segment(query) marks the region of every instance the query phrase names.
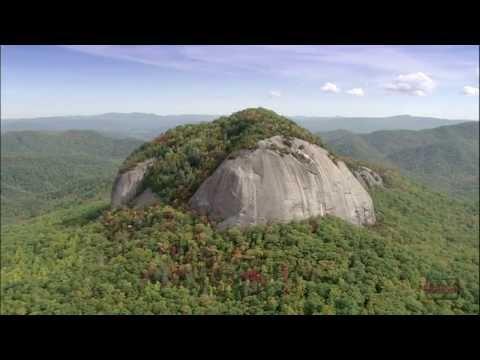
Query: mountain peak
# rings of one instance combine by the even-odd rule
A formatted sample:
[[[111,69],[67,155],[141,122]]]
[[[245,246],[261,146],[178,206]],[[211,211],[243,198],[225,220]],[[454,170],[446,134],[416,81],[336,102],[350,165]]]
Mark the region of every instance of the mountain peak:
[[[183,206],[189,203],[193,209],[216,221],[221,221],[220,227],[239,226],[264,223],[268,221],[285,221],[332,214],[358,225],[375,223],[373,204],[367,192],[342,161],[336,160],[334,156],[322,148],[318,138],[292,121],[264,108],[249,108],[218,119],[211,123],[182,126],[168,131],[150,143],[142,146],[128,158],[112,189],[112,207],[130,204],[136,206],[160,202]]]

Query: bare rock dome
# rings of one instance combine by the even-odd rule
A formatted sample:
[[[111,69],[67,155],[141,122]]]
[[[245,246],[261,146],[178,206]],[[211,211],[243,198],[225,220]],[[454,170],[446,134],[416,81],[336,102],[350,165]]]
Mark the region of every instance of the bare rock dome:
[[[375,216],[373,204],[370,195],[342,161],[335,160],[325,149],[300,139],[276,136],[258,142],[255,150],[242,150],[229,156],[210,177],[205,180],[189,201],[192,209],[218,222],[218,228],[222,229],[233,226],[241,227],[272,222],[285,222],[330,214],[341,218],[355,225],[375,224]]]

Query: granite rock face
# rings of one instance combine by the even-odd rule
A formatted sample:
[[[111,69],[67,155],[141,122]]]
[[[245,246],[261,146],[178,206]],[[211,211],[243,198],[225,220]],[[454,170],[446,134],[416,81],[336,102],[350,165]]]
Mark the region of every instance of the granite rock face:
[[[141,190],[144,177],[148,170],[154,163],[155,159],[149,159],[138,164],[132,169],[120,174],[118,174],[114,182],[111,195],[111,204],[112,208],[117,208],[122,206],[129,205],[131,201],[135,199],[135,198]]]
[[[362,166],[358,168],[360,169],[355,170],[354,173],[355,177],[367,188],[378,187],[383,187],[383,180],[380,175],[368,168],[363,166]]]
[[[218,228],[223,229],[233,226],[244,226],[274,222],[285,222],[330,214],[341,218],[353,224],[359,225],[376,223],[372,199],[365,189],[342,161],[334,161],[325,149],[300,139],[275,136],[269,139],[259,141],[255,150],[243,150],[229,156],[210,177],[205,180],[190,200],[192,209],[218,222]]]

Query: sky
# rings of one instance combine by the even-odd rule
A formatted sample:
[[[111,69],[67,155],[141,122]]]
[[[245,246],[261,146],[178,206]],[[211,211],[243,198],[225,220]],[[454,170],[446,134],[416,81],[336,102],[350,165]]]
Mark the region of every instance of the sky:
[[[73,115],[89,115],[113,112],[140,112],[164,115],[179,114],[228,114],[249,107],[266,107],[286,116],[332,116],[379,117],[405,114],[456,119],[479,120],[479,46],[369,45],[242,45],[189,46],[87,45],[63,46],[23,45],[19,46],[1,46],[1,119]]]

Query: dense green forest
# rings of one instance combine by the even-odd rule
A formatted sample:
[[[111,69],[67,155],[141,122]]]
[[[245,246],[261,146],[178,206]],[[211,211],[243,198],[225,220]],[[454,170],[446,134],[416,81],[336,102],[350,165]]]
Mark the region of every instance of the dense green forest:
[[[169,206],[161,205],[138,211],[125,209],[114,212],[108,211],[108,204],[100,201],[34,218],[23,224],[2,227],[2,313],[7,314],[465,314],[474,314],[479,312],[479,279],[478,206],[461,203],[412,183],[394,173],[385,175],[389,186],[372,193],[379,221],[374,227],[358,228],[335,218],[319,218],[293,223],[253,227],[243,232],[234,228],[224,232],[215,231],[206,221]],[[447,281],[452,278],[459,280],[460,292],[452,298],[437,298],[421,289],[427,281]]]
[[[99,197],[104,198],[108,197],[113,179],[120,163],[133,150],[143,142],[135,139],[114,139],[104,136],[92,131],[69,131],[61,133],[54,133],[26,131],[2,133],[1,140],[1,201],[2,223],[8,223],[40,214],[59,207],[66,207],[76,204],[81,200]]]
[[[347,156],[355,159],[368,161],[399,169],[401,173],[419,181],[436,190],[447,192],[459,198],[478,201],[479,193],[479,122],[466,122],[460,124],[419,131],[399,130],[373,132],[369,134],[356,134],[342,130],[324,133],[320,134],[327,146],[337,154]]]
[[[240,230],[236,228],[218,232],[208,221],[189,212],[184,202],[199,183],[215,169],[219,162],[241,149],[253,147],[257,140],[279,134],[293,136],[320,143],[319,139],[290,121],[264,109],[249,109],[207,124],[175,128],[133,152],[121,166],[124,170],[143,160],[154,156],[158,158],[147,182],[160,194],[163,204],[140,210],[126,208],[112,211],[105,200],[89,200],[80,205],[55,211],[15,224],[2,225],[1,261],[1,313],[6,314],[474,314],[479,312],[479,204],[458,201],[445,194],[435,192],[400,175],[396,171],[368,164],[383,176],[385,187],[371,190],[378,222],[375,226],[357,227],[333,217],[316,218],[284,224],[271,224]],[[452,278],[458,291],[448,295],[436,296],[424,290],[427,283],[451,285]],[[349,160],[349,166],[356,166],[357,162]]]

